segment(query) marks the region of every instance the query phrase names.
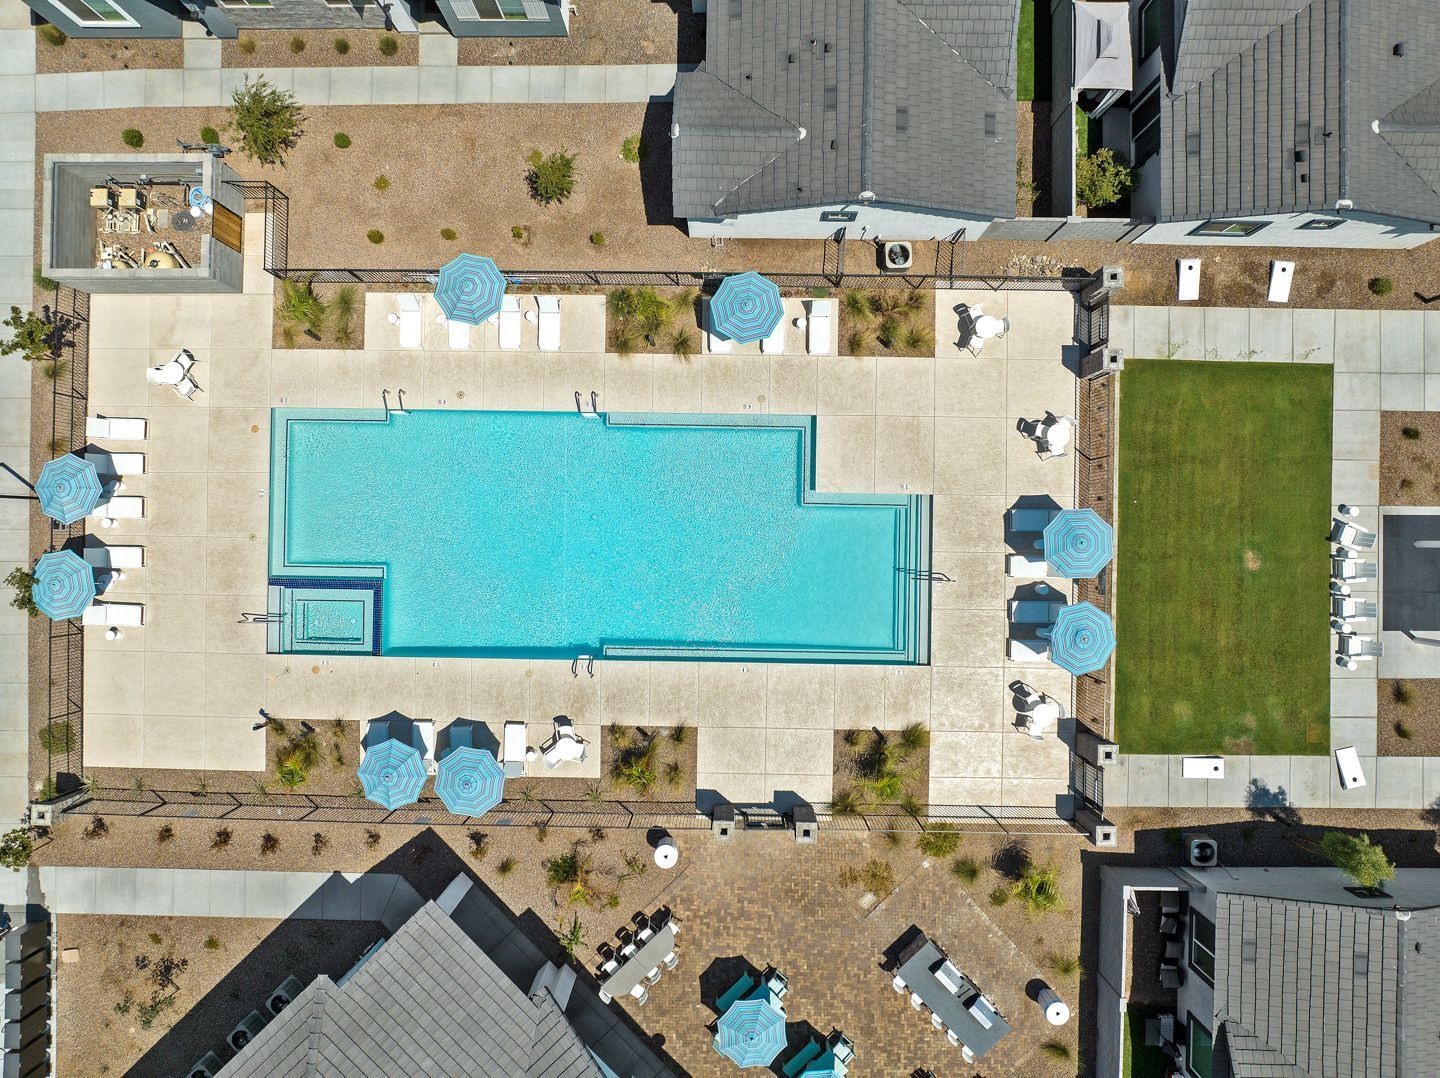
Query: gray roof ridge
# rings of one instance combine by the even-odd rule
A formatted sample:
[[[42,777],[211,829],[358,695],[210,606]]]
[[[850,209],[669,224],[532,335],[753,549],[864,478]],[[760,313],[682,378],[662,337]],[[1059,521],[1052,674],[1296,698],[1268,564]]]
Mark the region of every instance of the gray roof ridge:
[[[1177,97],[1187,94],[1213,79],[1216,74],[1247,55],[1256,51],[1262,43],[1267,41],[1274,35],[1283,31],[1286,26],[1297,21],[1301,14],[1320,0],[1296,0],[1297,6],[1286,13],[1284,17],[1242,49],[1236,52],[1201,75],[1190,78],[1184,86],[1177,88],[1173,80],[1179,75],[1188,56],[1186,45],[1187,38],[1186,27],[1192,15],[1188,10],[1182,24],[1180,42],[1175,55],[1175,71],[1171,76],[1170,96]],[[1222,3],[1217,2],[1202,10],[1218,9]],[[1342,82],[1342,99],[1346,90]]]
[[[760,167],[727,190],[712,205],[718,211],[726,200],[765,172],[787,153],[790,148],[799,142],[804,132],[804,128],[775,112],[762,103],[711,71],[703,63],[696,68],[696,74],[702,73],[757,109],[779,121],[784,128],[766,132],[747,127],[742,133],[753,136],[768,135],[775,138],[789,138],[794,140],[767,159]],[[695,130],[703,132],[718,132],[723,130],[701,124],[692,124]]]
[[[941,42],[963,65],[971,70],[983,81],[1002,94],[1013,93],[1013,87],[1000,86],[987,77],[982,71],[971,62],[967,56],[940,31],[935,28],[911,8],[908,0],[892,0],[896,5],[904,9],[911,18]],[[870,4],[875,0],[867,0],[867,10]]]
[[[1398,160],[1405,170],[1415,177],[1421,184],[1433,193],[1440,196],[1440,189],[1420,172],[1402,149],[1386,137],[1385,129],[1380,129],[1375,132],[1380,141],[1386,148]],[[1347,197],[1352,197],[1347,187],[1345,193]],[[1395,133],[1406,133],[1392,128]],[[1433,129],[1440,132],[1440,125]],[[1432,909],[1436,907],[1426,907]]]

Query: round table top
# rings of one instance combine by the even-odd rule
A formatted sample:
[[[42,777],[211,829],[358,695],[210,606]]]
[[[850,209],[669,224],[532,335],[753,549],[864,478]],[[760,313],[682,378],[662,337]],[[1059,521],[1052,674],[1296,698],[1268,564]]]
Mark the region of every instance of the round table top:
[[[172,379],[176,384],[185,376],[185,369],[179,362],[171,360],[157,368],[159,375],[169,384]]]
[[[1030,712],[1031,722],[1046,723],[1057,721],[1061,714],[1061,709],[1059,704],[1049,700],[1044,700],[1034,706]]]
[[[655,847],[654,857],[655,863],[662,868],[669,868],[674,867],[678,860],[678,850],[673,842],[667,840],[661,842]]]
[[[999,335],[1003,330],[1003,321],[991,315],[981,315],[975,321],[975,331],[983,338],[990,338]]]

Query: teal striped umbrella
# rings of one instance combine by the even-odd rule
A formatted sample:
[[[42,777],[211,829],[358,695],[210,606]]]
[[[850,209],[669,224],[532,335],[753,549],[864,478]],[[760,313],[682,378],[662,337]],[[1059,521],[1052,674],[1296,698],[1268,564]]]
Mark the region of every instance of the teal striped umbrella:
[[[363,788],[366,798],[388,809],[394,809],[417,801],[426,778],[426,771],[420,752],[412,746],[390,738],[366,751],[357,772]]]
[[[752,271],[725,277],[709,304],[710,332],[739,343],[747,343],[762,340],[774,332],[784,313],[778,286],[758,273]]]
[[[435,298],[449,319],[477,326],[500,310],[507,282],[491,258],[469,254],[461,254],[440,269],[434,293]]]
[[[46,463],[34,487],[42,511],[63,525],[73,524],[95,509],[102,492],[97,470],[93,464],[74,454],[67,454]]]
[[[729,1058],[740,1068],[769,1066],[784,1047],[786,1042],[784,1014],[765,995],[758,998],[742,999],[732,1004],[718,1021],[715,1045],[718,1051]]]
[[[1089,579],[1097,576],[1114,556],[1113,529],[1092,508],[1062,510],[1044,529],[1043,540],[1045,559],[1056,576],[1073,579]]]
[[[452,748],[439,762],[435,786],[436,793],[444,803],[449,811],[458,815],[479,816],[498,805],[503,798],[504,772],[491,751],[466,746]]]
[[[74,551],[66,550],[44,554],[38,559],[33,574],[36,579],[32,589],[32,598],[38,610],[53,620],[63,620],[80,617],[93,602],[96,594],[93,569]]]
[[[1077,677],[1101,669],[1115,648],[1115,637],[1113,624],[1109,616],[1088,601],[1062,607],[1049,631],[1051,661]]]

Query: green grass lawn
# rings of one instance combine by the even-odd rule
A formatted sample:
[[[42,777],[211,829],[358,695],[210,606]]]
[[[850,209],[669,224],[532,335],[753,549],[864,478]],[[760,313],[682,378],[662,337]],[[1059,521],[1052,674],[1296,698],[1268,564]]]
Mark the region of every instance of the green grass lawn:
[[[1017,37],[1017,55],[1016,98],[1021,101],[1035,100],[1036,51],[1036,19],[1035,0],[1021,0]]]
[[[1145,1019],[1161,1014],[1160,1009],[1131,1005],[1126,1011],[1123,1053],[1123,1078],[1164,1078],[1174,1064],[1158,1046],[1145,1045],[1144,1040]]]
[[[1116,739],[1126,754],[1325,754],[1329,751],[1328,526],[1330,507],[1332,370],[1326,365],[1129,360],[1120,387],[1119,504],[1116,597]]]

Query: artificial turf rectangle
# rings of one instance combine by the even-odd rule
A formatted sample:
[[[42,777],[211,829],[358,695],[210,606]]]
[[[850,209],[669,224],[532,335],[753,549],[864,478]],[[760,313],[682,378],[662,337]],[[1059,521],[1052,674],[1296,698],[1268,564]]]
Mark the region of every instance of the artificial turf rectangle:
[[[1120,382],[1116,603],[1115,738],[1125,754],[1326,754],[1329,750],[1329,547],[1327,537],[1331,500],[1332,369],[1327,365],[1128,360]]]
[[[1035,99],[1036,51],[1036,0],[1021,0],[1017,34],[1016,99],[1022,101],[1029,101]],[[1045,62],[1050,62],[1047,55]]]

